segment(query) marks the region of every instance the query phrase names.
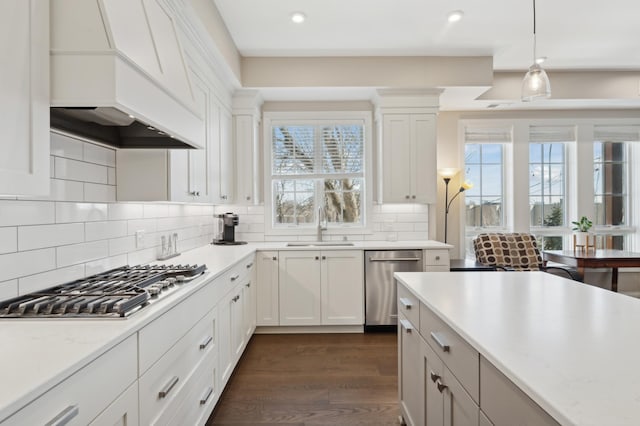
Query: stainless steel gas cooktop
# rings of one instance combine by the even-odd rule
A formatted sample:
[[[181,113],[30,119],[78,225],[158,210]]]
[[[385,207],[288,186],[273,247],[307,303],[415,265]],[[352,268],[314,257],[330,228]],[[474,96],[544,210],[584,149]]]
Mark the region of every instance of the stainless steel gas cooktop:
[[[164,265],[158,266],[150,265],[148,266],[125,266],[88,277],[0,302],[0,318],[123,318],[143,308],[156,299],[177,290],[186,283],[201,275],[206,269],[206,265]]]

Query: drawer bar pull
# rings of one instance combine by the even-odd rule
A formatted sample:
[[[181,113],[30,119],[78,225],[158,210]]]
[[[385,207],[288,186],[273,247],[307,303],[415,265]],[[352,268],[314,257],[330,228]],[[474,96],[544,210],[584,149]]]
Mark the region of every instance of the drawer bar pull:
[[[400,321],[401,326],[408,332],[406,333],[411,333],[411,332],[414,328],[411,323],[408,320],[402,319]]]
[[[382,258],[370,257],[369,260],[371,262],[383,262],[404,261],[419,261],[422,259],[415,257],[394,258]]]
[[[444,390],[447,389],[448,386],[443,384],[443,383],[438,380],[436,383],[438,391],[441,393],[443,393]]]
[[[241,275],[237,274],[236,275],[231,277],[230,279],[232,282],[237,280],[240,276]]]
[[[253,266],[253,262],[252,262],[246,265],[247,270],[248,269],[252,267]]]
[[[78,405],[71,405],[66,408],[62,411],[55,417],[44,426],[62,426],[66,425],[74,418],[79,414],[79,409]]]
[[[205,392],[205,394],[201,397],[200,401],[200,405],[202,405],[206,404],[207,400],[209,399],[213,392],[213,388],[211,387],[209,387]]]
[[[434,383],[438,381],[438,380],[442,377],[436,374],[432,371],[430,371],[430,377],[431,379]]]
[[[400,298],[399,301],[403,306],[406,310],[410,310],[412,308],[413,304],[410,299],[404,298]]]
[[[160,391],[158,395],[159,398],[165,398],[170,392],[179,380],[179,376],[174,376],[170,381],[165,387],[165,388]]]
[[[213,340],[213,336],[209,336],[204,342],[200,343],[199,348],[200,350],[204,350]]]
[[[450,351],[450,347],[442,338],[439,334],[435,332],[431,332],[430,335],[431,337],[436,343],[444,352],[448,352]]]

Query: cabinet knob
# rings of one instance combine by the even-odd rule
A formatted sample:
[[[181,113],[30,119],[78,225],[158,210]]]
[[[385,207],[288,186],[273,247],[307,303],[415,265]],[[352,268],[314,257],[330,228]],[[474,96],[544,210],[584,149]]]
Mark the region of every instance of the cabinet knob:
[[[198,191],[191,191],[188,193],[192,196],[200,196],[200,192]]]
[[[326,260],[326,256],[322,256],[322,260]]]
[[[319,256],[315,256],[315,260],[319,260]]]
[[[412,195],[411,199],[412,197],[412,199],[416,199],[416,195]]]
[[[224,200],[228,199],[227,198],[227,195],[221,195],[220,198]]]
[[[446,389],[447,389],[447,386],[442,383],[443,382],[437,381],[436,383],[438,391],[441,393]]]
[[[274,255],[272,258],[273,261],[276,261],[277,259],[276,255],[275,257]]]
[[[433,372],[434,371],[430,371],[430,377],[431,379],[434,383],[438,381],[441,377]]]
[[[435,260],[440,260],[440,256],[435,256]]]
[[[410,195],[406,195],[405,197],[406,199],[410,199]]]
[[[249,201],[251,200],[251,196],[246,196],[246,200]]]

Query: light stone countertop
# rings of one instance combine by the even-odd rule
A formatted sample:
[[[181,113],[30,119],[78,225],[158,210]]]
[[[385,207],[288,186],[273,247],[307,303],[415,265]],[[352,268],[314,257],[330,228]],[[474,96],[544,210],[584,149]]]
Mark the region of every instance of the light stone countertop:
[[[185,252],[179,256],[156,264],[207,264],[207,273],[176,291],[163,297],[126,319],[0,319],[0,375],[5,385],[0,387],[0,422],[60,382],[133,334],[178,303],[232,267],[238,262],[258,250],[318,250],[318,247],[286,247],[286,243],[275,242],[271,243],[250,243],[245,245],[225,246],[208,245]],[[351,247],[321,247],[322,250],[343,249],[446,248],[451,247],[434,241],[357,242]]]
[[[620,426],[640,425],[640,300],[542,272],[463,272],[449,273],[428,272],[424,273],[397,273],[396,277],[417,297],[562,425]]]

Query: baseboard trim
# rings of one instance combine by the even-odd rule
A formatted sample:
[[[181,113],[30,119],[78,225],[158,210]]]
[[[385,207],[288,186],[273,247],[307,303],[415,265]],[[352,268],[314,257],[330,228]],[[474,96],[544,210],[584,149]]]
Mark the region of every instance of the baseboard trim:
[[[303,334],[326,333],[363,333],[365,328],[361,325],[353,325],[339,326],[334,326],[257,326],[255,330],[255,334]]]

